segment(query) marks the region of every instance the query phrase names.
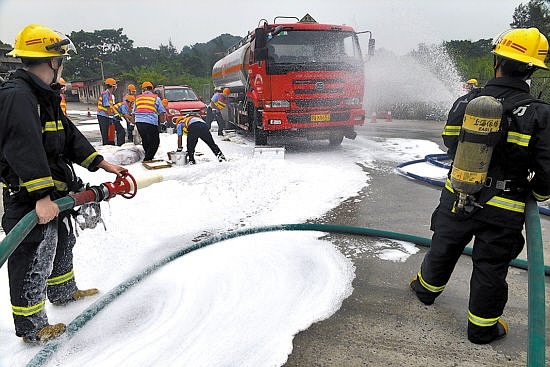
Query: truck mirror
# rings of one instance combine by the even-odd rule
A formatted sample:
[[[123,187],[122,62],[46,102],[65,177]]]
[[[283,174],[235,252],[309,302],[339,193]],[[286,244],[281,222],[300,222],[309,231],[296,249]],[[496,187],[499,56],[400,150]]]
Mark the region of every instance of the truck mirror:
[[[280,25],[281,26],[277,26],[271,33],[272,36],[275,36],[279,34],[284,28],[284,27]]]
[[[256,50],[260,49],[265,47],[267,40],[267,31],[263,28],[256,28],[255,33],[255,44]]]
[[[263,47],[265,48],[260,48],[256,50],[255,55],[255,61],[259,61],[266,60],[267,58],[267,48]]]
[[[375,52],[375,39],[371,38],[370,38],[368,42],[368,55],[370,56],[374,56]]]

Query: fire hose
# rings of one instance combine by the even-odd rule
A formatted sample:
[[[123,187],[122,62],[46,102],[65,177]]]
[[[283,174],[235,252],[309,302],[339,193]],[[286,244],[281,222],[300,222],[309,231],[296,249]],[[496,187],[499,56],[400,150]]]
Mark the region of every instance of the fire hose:
[[[86,203],[107,201],[118,195],[128,199],[133,198],[137,192],[137,182],[129,172],[125,171],[113,182],[106,182],[96,186],[91,186],[84,191],[74,193],[54,201],[58,206],[60,211],[65,211]],[[32,210],[23,217],[6,236],[0,243],[0,268],[34,227],[38,222],[36,211]]]

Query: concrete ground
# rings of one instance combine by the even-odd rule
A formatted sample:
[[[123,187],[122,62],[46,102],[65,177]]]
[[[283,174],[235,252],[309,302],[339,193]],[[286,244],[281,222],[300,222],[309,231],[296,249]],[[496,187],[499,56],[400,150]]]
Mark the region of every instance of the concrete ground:
[[[333,316],[312,326],[294,337],[292,353],[284,367],[303,366],[416,366],[421,367],[438,366],[526,366],[528,329],[527,271],[511,267],[508,278],[509,286],[509,300],[503,316],[509,325],[509,336],[489,345],[476,345],[469,342],[466,337],[469,282],[472,264],[469,255],[461,258],[444,292],[432,306],[426,306],[418,301],[407,285],[418,270],[426,251],[425,247],[404,262],[383,261],[376,255],[377,247],[373,244],[384,240],[379,238],[339,235],[328,235],[346,254],[351,257],[356,268],[353,293]],[[371,177],[368,187],[357,197],[349,199],[318,222],[379,229],[431,239],[429,227],[430,216],[438,201],[440,188],[416,181],[396,173],[395,168],[381,161],[375,169],[365,168]],[[392,137],[429,139],[440,144],[443,123],[421,121],[368,122],[358,132],[378,140]],[[541,217],[546,263],[550,260],[550,243],[548,237],[550,221],[546,215]],[[546,322],[546,365],[550,365],[550,322]],[[550,283],[546,277],[546,310],[550,308]],[[519,257],[526,258],[525,250]]]

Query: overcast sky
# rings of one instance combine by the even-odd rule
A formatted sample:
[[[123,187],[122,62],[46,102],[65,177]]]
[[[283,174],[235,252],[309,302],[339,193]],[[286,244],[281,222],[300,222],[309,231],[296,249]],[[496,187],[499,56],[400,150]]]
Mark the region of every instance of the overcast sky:
[[[167,45],[170,40],[178,51],[185,46],[208,41],[223,33],[244,37],[248,31],[256,27],[260,19],[266,18],[271,24],[276,16],[290,16],[301,17],[309,12],[318,22],[351,25],[358,31],[371,30],[377,46],[403,55],[416,48],[419,43],[436,43],[440,41],[489,39],[497,36],[500,32],[509,28],[515,8],[529,0],[388,0],[384,1],[368,0],[235,0],[229,1],[123,0],[0,0],[0,40],[13,45],[16,34],[27,24],[38,23],[67,34],[81,30],[91,32],[95,30],[123,28],[123,33],[134,42],[134,46],[143,46],[157,49],[160,44]]]

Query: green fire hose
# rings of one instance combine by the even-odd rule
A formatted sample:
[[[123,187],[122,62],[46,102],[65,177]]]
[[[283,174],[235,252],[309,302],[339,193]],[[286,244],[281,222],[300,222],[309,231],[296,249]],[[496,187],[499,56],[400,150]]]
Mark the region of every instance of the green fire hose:
[[[332,233],[378,237],[410,242],[421,246],[430,247],[431,239],[376,229],[327,224],[304,223],[306,224],[287,224],[241,229],[206,239],[174,253],[148,266],[140,273],[121,283],[90,306],[74,319],[67,327],[65,336],[47,343],[41,351],[29,362],[27,366],[43,366],[51,357],[63,342],[67,341],[104,308],[137,283],[166,264],[188,253],[221,241],[251,234],[274,231],[316,231]],[[545,362],[545,275],[550,275],[550,268],[544,264],[542,239],[538,207],[534,199],[530,199],[526,206],[526,218],[527,250],[529,262],[515,258],[509,265],[528,270],[528,367],[543,366]],[[61,198],[55,201],[62,212],[87,202],[107,200],[118,194],[131,199],[137,191],[137,182],[128,174],[111,183],[105,183],[82,192]],[[20,221],[0,243],[0,267],[37,223],[36,211],[32,211],[20,220]],[[472,255],[472,248],[466,247],[464,254]]]
[[[44,366],[62,343],[68,340],[96,315],[119,296],[164,265],[188,253],[222,241],[242,236],[259,233],[275,231],[315,231],[344,234],[379,237],[410,242],[422,246],[429,247],[431,239],[405,234],[368,228],[326,224],[304,223],[306,224],[285,224],[253,228],[245,228],[209,238],[194,244],[187,248],[179,250],[168,256],[148,266],[141,272],[121,283],[87,308],[68,325],[66,335],[50,342],[28,363],[28,367]],[[538,251],[538,255],[531,259],[532,264],[528,268],[527,261],[516,259],[510,265],[529,270],[529,301],[528,310],[529,314],[528,367],[544,366],[545,341],[544,312],[544,273],[550,274],[550,269],[545,266],[541,256],[542,246],[540,224],[537,205],[531,203],[527,208],[529,221],[527,237],[528,246],[539,247],[529,252]],[[536,280],[532,280],[531,273],[536,271]],[[465,254],[471,255],[471,248],[466,248]],[[536,364],[542,359],[542,364]]]

